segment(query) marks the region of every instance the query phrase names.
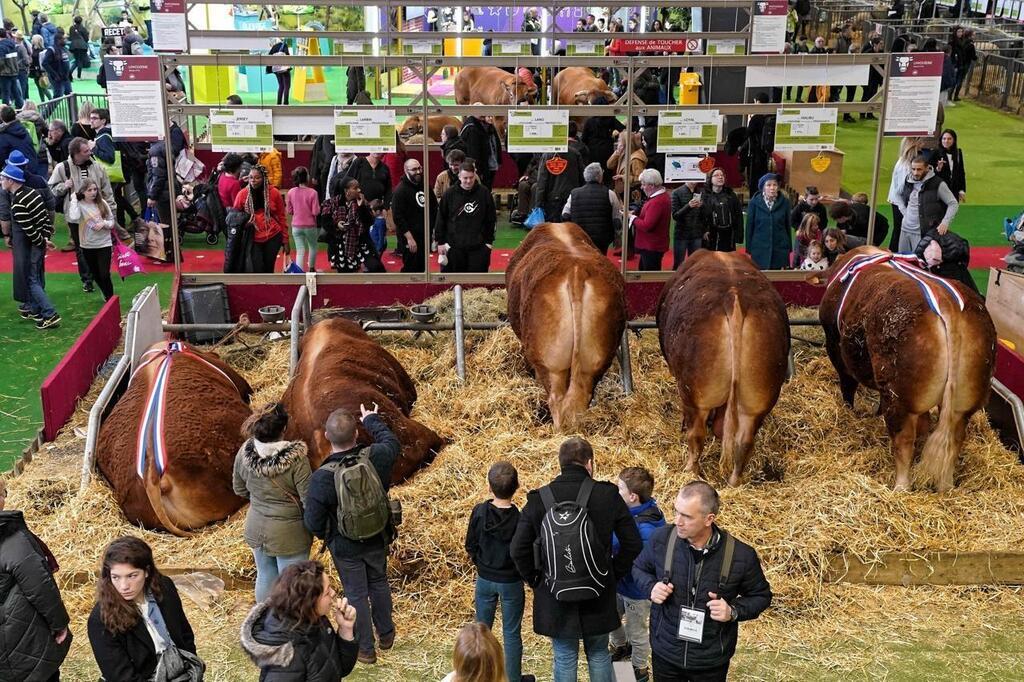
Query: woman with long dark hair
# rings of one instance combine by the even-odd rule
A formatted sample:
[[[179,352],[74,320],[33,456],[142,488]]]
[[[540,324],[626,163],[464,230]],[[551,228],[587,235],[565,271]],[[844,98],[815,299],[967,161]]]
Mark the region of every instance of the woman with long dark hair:
[[[151,548],[139,538],[127,536],[112,541],[105,549],[97,586],[96,603],[88,619],[88,635],[95,659],[104,680],[111,682],[153,680],[161,659],[175,655],[193,661],[193,665],[202,665],[195,656],[196,652],[195,638],[174,583],[160,573],[155,564]]]
[[[283,439],[289,417],[282,403],[271,403],[256,411],[242,424],[242,435],[247,438],[236,455],[233,472],[233,487],[235,494],[251,502],[246,515],[245,540],[253,553],[257,572],[255,591],[256,602],[264,601],[269,595],[272,585],[282,571],[289,565],[308,559],[312,537],[303,524],[303,500],[307,494],[311,473],[306,444],[303,440],[289,441]]]
[[[243,623],[240,635],[242,648],[260,669],[259,682],[290,682],[296,680],[315,682],[334,682],[348,675],[357,663],[358,649],[354,634],[356,612],[346,599],[338,599],[323,567],[319,562],[308,560],[291,565],[284,569],[274,586],[269,599],[256,605]],[[332,628],[327,615],[333,615],[337,629]]]
[[[385,272],[380,257],[369,238],[369,228],[375,220],[356,178],[335,176],[330,191],[331,197],[324,202],[321,208],[321,223],[327,237],[329,263],[338,272],[358,272],[364,264],[368,272]]]
[[[951,129],[944,129],[940,137],[940,147],[932,152],[931,162],[936,174],[945,182],[950,190],[960,203],[964,203],[966,198],[966,180],[963,155],[962,151],[958,146],[958,140],[956,132]]]
[[[283,247],[288,253],[287,224],[284,201],[278,189],[268,182],[266,168],[256,163],[248,174],[248,184],[240,190],[236,196],[233,208],[245,212],[255,228],[252,251],[253,273],[273,273],[277,256]]]

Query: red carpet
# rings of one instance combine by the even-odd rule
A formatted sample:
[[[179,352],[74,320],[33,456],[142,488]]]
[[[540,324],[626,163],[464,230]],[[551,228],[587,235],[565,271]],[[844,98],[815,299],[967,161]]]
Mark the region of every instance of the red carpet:
[[[186,250],[183,268],[185,272],[202,273],[223,272],[223,250]],[[971,269],[1005,266],[1002,258],[1009,252],[1007,247],[972,247],[971,252]],[[76,273],[77,269],[74,253],[65,253],[57,251],[48,254],[46,258],[46,271],[53,273]],[[513,250],[504,249],[495,251],[492,255],[491,266],[492,271],[504,271]],[[144,259],[147,272],[173,272],[173,265]],[[402,262],[388,251],[383,260],[387,272],[399,272]],[[0,254],[0,273],[10,273],[12,269],[12,259],[10,250],[2,250]],[[322,249],[318,256],[318,265],[322,271],[327,268],[326,251]],[[662,266],[663,270],[671,269],[672,261],[672,253],[666,253]],[[431,271],[439,271],[435,256],[431,260]],[[631,258],[630,265],[631,269],[636,268],[638,261]],[[620,263],[619,259],[612,257],[613,262]],[[282,267],[280,259],[278,265],[278,273]]]

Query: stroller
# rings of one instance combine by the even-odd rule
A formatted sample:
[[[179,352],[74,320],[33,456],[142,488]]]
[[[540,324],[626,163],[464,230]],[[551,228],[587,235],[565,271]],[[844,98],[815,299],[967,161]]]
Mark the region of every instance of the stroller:
[[[218,244],[220,233],[224,231],[223,211],[220,206],[220,202],[214,178],[206,182],[189,183],[182,186],[181,192],[176,198],[176,206],[178,214],[178,227],[182,232],[192,234],[205,234],[207,244],[212,245]],[[220,219],[217,218],[220,211]]]

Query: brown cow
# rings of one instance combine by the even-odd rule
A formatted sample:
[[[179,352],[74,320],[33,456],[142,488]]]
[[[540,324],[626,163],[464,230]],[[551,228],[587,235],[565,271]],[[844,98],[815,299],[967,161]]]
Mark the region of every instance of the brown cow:
[[[190,531],[226,518],[244,505],[244,500],[234,495],[232,488],[232,469],[235,456],[243,440],[239,427],[251,413],[248,403],[252,390],[245,380],[214,354],[197,351],[184,345],[172,346],[172,342],[160,342],[152,345],[144,359],[152,361],[140,366],[125,393],[101,426],[96,453],[97,466],[111,485],[118,503],[130,522],[184,536]],[[166,449],[166,464],[162,476],[157,472],[154,438],[146,437],[149,448],[145,461],[143,479],[137,474],[137,438],[143,426],[147,403],[165,358],[170,358],[170,366],[167,372],[162,434]]]
[[[599,252],[584,231],[574,223],[546,223],[533,229],[512,255],[506,273],[509,322],[523,346],[524,354],[547,393],[550,412],[556,429],[571,430],[591,401],[596,386],[613,361],[626,323],[626,314],[623,277],[610,261]]]
[[[454,92],[456,104],[463,105],[478,103],[489,105],[517,105],[525,101],[531,104],[535,103],[538,93],[536,85],[496,67],[486,66],[482,67],[464,67],[457,74],[454,81]]]
[[[462,120],[457,117],[451,116],[437,115],[428,117],[427,129],[426,134],[431,142],[440,142],[442,129],[448,125],[453,125],[460,131],[462,127]],[[398,133],[400,138],[408,143],[413,136],[424,134],[421,115],[414,115],[407,118],[400,127]]]
[[[443,441],[435,432],[408,417],[417,396],[414,384],[398,360],[366,334],[356,322],[334,317],[315,324],[301,341],[298,367],[282,399],[290,416],[287,438],[304,440],[308,446],[311,465],[315,470],[332,451],[323,431],[327,418],[335,409],[343,408],[359,416],[359,405],[379,404],[381,416],[402,444],[402,451],[392,470],[392,483],[398,483],[409,477],[420,467],[430,462],[443,446]],[[368,433],[359,426],[359,443],[371,443]]]
[[[605,81],[595,76],[592,69],[584,67],[567,67],[559,71],[552,81],[552,91],[553,97],[558,105],[573,105],[594,104],[599,97],[603,97],[609,105],[618,99]]]
[[[676,381],[682,405],[682,424],[687,433],[688,454],[687,471],[699,476],[698,460],[704,446],[709,418],[713,421],[713,431],[722,444],[720,468],[724,476],[730,466],[729,485],[739,485],[757,432],[778,399],[786,375],[790,342],[787,316],[784,303],[774,287],[745,254],[702,250],[687,258],[664,287],[658,305],[657,318],[661,350]]]
[[[880,391],[878,414],[884,417],[890,436],[896,471],[895,488],[910,488],[910,469],[917,437],[928,434],[931,409],[939,407],[937,427],[924,444],[921,463],[926,479],[943,492],[954,484],[954,467],[961,451],[969,418],[987,402],[995,355],[995,329],[981,297],[960,283],[931,276],[906,260],[874,247],[864,246],[842,255],[827,272],[807,278],[814,283],[829,283],[818,312],[825,332],[827,352],[838,374],[842,396],[851,407],[858,384]]]

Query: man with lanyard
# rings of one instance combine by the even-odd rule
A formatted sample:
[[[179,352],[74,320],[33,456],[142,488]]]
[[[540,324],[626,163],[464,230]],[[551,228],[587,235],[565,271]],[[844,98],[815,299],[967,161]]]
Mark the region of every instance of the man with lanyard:
[[[633,576],[639,589],[651,595],[651,642],[654,679],[660,682],[726,680],[730,661],[736,649],[739,621],[754,619],[771,604],[772,594],[755,550],[715,525],[720,503],[716,490],[704,481],[692,481],[681,488],[675,500],[675,523],[657,530],[634,563]]]

